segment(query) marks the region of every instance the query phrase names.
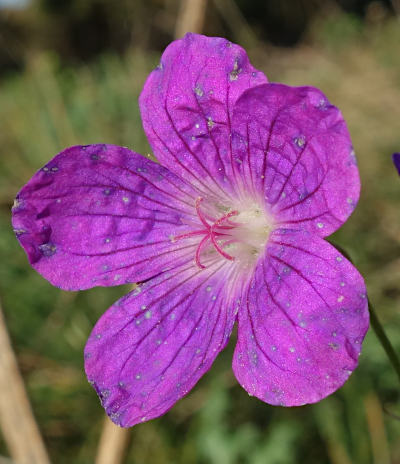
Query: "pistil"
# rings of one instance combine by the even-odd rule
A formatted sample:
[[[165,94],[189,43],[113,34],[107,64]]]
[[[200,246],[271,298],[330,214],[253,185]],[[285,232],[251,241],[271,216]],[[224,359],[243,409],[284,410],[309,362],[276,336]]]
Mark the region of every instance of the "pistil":
[[[230,237],[229,231],[235,227],[233,223],[229,221],[230,218],[239,215],[238,211],[230,211],[220,218],[216,220],[211,224],[209,224],[200,206],[203,199],[200,197],[196,199],[195,205],[197,216],[205,228],[200,230],[195,230],[191,232],[174,237],[174,241],[199,235],[204,235],[197,247],[195,255],[195,262],[199,268],[204,269],[205,267],[200,260],[201,253],[208,242],[211,242],[217,252],[226,259],[233,261],[235,258],[224,251],[222,247],[218,242],[219,238]]]

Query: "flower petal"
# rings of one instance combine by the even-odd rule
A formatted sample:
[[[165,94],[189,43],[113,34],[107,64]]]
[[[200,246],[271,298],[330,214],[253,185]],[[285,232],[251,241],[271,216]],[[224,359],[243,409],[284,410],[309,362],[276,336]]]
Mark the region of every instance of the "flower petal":
[[[301,232],[286,232],[277,230],[272,234],[265,257],[258,263],[254,277],[243,299],[245,303],[238,312],[238,341],[235,351],[233,365],[234,372],[241,385],[251,394],[270,404],[289,406],[297,406],[318,401],[335,391],[344,383],[357,365],[363,339],[368,328],[369,318],[365,286],[362,278],[354,267],[333,246],[316,236]]]
[[[160,65],[152,72],[146,82],[139,101],[145,131],[157,158],[163,165],[183,178],[190,180],[200,192],[208,196],[212,193],[219,197],[223,191],[231,192],[233,179],[232,175],[231,124],[233,105],[241,94],[248,88],[267,82],[265,75],[252,67],[244,49],[221,38],[211,38],[194,34],[187,34],[184,38],[170,44],[162,56]]]
[[[189,252],[194,257],[194,246],[183,242],[171,243],[170,235],[175,235],[188,228],[182,222],[188,218],[193,220],[195,196],[193,190],[177,177],[161,166],[125,148],[110,145],[73,146],[60,153],[34,176],[23,188],[18,195],[13,210],[13,225],[15,232],[33,267],[54,285],[70,290],[83,289],[98,285],[107,286],[144,280],[160,272],[169,265],[187,257]]]
[[[234,303],[234,289],[229,281],[232,265],[218,259],[205,270],[198,269],[190,262],[151,280],[121,299],[104,314],[95,327],[85,348],[85,368],[90,383],[94,386],[107,413],[116,424],[126,427],[160,416],[189,391],[209,368],[217,355],[226,346],[235,320]]]
[[[310,87],[291,87],[279,84],[267,84],[247,91],[238,101],[234,110],[233,126],[235,131],[233,145],[241,164],[241,174],[247,188],[263,194],[271,212],[279,222],[314,232],[321,236],[327,236],[337,229],[351,214],[358,200],[360,187],[359,175],[349,134],[345,123],[339,110],[328,102],[327,98],[317,89]]]
[[[395,166],[397,170],[399,175],[400,175],[400,153],[393,153],[392,155],[392,159]]]

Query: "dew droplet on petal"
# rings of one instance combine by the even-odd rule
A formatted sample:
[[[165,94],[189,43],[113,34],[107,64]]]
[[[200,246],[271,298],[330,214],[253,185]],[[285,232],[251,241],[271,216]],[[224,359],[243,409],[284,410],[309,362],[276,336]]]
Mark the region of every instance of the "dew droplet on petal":
[[[23,234],[26,233],[26,230],[22,228],[15,228],[17,229],[13,229],[14,233],[18,236]]]
[[[49,243],[51,242],[40,245],[39,244],[39,249],[43,255],[43,256],[48,257],[52,256],[56,253],[57,249],[56,245]]]
[[[11,209],[14,211],[15,210],[22,206],[22,202],[21,200],[16,198],[16,200],[15,198]]]
[[[194,90],[195,93],[200,97],[202,97],[204,95],[204,91],[203,90],[199,85],[200,84],[197,84]]]
[[[305,144],[306,140],[304,136],[302,135],[298,136],[293,139],[294,144],[299,148],[302,148]]]
[[[236,57],[232,71],[229,74],[229,79],[231,82],[237,80],[239,75],[241,71],[238,64],[238,60]]]

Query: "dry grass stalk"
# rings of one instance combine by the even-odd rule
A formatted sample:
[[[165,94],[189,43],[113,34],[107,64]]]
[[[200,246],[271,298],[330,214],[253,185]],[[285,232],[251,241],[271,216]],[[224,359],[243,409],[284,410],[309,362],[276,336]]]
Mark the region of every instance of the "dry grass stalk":
[[[7,446],[13,461],[17,464],[49,464],[50,462],[37,425],[35,421],[24,385],[22,377],[19,371],[16,358],[12,348],[2,311],[0,305],[0,426]]]
[[[15,464],[11,459],[1,456],[0,457],[0,464]]]
[[[180,5],[178,16],[176,23],[175,30],[175,38],[181,38],[184,34],[188,32],[201,33],[203,29],[206,8],[207,4],[207,0],[181,0]]]
[[[113,423],[107,416],[104,421],[96,458],[95,464],[119,464],[123,462],[129,436],[129,432],[128,429],[120,428]]]
[[[375,463],[384,464],[390,464],[391,460],[388,442],[385,429],[384,419],[382,407],[376,394],[371,392],[365,397],[364,401],[367,421],[370,436],[372,453]]]
[[[234,0],[213,0],[214,5],[222,18],[223,22],[227,24],[233,36],[233,39],[244,47],[253,49],[256,48],[259,43],[256,35],[249,24]]]

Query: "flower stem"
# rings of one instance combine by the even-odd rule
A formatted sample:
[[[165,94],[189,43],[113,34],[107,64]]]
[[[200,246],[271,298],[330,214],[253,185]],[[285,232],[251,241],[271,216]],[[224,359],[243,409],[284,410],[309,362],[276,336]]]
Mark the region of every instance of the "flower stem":
[[[400,381],[400,361],[396,352],[393,347],[384,330],[369,299],[368,298],[368,303],[370,315],[370,319],[371,325],[388,358]]]

